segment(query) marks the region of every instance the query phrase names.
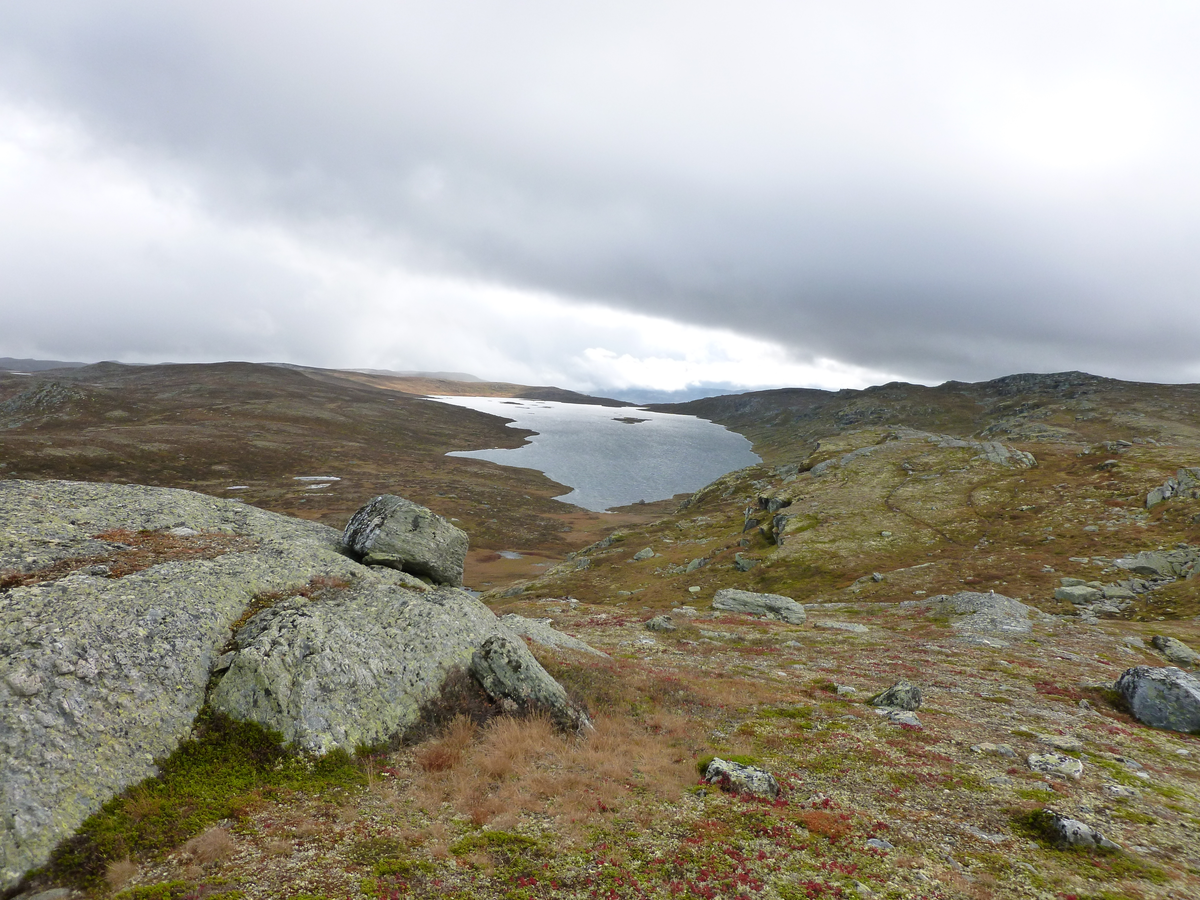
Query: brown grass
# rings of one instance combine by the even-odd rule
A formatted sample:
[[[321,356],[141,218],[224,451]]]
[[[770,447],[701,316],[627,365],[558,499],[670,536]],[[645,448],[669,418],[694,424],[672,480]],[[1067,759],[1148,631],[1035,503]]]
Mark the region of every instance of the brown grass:
[[[120,889],[139,873],[139,868],[129,857],[107,863],[105,873],[105,880],[111,890],[116,891]]]
[[[236,849],[236,843],[227,830],[221,827],[212,827],[184,843],[183,849],[197,864],[206,865],[223,862],[231,857]]]
[[[420,806],[433,812],[446,802],[476,825],[509,828],[526,815],[550,816],[573,834],[597,816],[623,808],[634,790],[674,798],[694,780],[691,753],[682,747],[695,739],[694,726],[681,716],[662,714],[641,722],[613,715],[597,715],[594,733],[585,738],[563,735],[546,716],[498,717],[479,728],[464,716],[454,721],[443,736],[416,748],[414,759],[425,775],[411,789]]]

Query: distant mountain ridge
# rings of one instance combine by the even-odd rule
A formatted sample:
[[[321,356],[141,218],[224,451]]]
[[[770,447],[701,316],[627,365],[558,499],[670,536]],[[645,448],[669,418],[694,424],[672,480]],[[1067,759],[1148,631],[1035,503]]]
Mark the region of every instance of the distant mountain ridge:
[[[27,359],[4,357],[0,357],[0,370],[12,372],[37,372],[63,368],[79,368],[90,364],[82,362],[51,360]]]

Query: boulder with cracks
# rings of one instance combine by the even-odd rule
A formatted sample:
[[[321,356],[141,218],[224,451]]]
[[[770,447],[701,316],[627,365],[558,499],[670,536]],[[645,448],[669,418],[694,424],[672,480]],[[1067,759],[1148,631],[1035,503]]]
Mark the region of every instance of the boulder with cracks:
[[[517,638],[467,592],[451,588],[431,589],[400,571],[361,565],[347,556],[336,529],[187,491],[129,485],[0,480],[0,720],[0,891],[11,888],[108,799],[157,772],[155,761],[166,757],[186,738],[211,689],[211,704],[232,716],[277,729],[297,748],[318,752],[380,742],[405,728],[455,667],[471,671],[495,699],[525,709],[544,709],[564,727],[583,728],[587,720]]]

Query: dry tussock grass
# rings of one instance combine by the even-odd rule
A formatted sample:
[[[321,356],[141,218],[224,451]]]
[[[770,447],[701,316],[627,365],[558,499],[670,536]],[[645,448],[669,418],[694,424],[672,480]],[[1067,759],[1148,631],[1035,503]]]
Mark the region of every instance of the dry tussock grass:
[[[231,857],[236,849],[236,843],[227,830],[218,826],[211,828],[192,838],[184,844],[183,849],[195,862],[201,865],[206,865],[222,862]]]
[[[691,752],[686,747],[695,739],[695,726],[682,716],[662,712],[639,720],[617,715],[596,715],[595,731],[586,737],[562,734],[547,717],[497,717],[481,727],[464,716],[453,721],[442,737],[416,748],[413,759],[424,774],[410,787],[417,804],[435,817],[445,803],[476,825],[508,829],[527,816],[553,818],[562,834],[576,834],[599,814],[626,807],[634,790],[658,798],[675,797],[695,780]]]
[[[120,889],[138,874],[139,868],[129,857],[107,863],[105,874],[105,880],[111,890],[116,891]]]

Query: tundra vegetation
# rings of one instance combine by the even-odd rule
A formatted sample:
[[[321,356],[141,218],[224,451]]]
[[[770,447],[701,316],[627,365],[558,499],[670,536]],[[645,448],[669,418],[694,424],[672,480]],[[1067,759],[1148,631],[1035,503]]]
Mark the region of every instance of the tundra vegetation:
[[[493,418],[430,404],[405,391],[451,393],[446,384],[256,366],[105,367],[0,379],[0,463],[5,477],[119,480],[200,490],[338,526],[373,494],[398,493],[456,520],[473,542],[464,579],[495,612],[546,621],[607,655],[530,644],[537,659],[591,714],[595,732],[569,735],[538,715],[504,715],[459,680],[395,743],[312,759],[279,746],[278,736],[204,712],[192,740],[160,764],[160,776],[126,790],[62,845],[29,890],[64,884],[89,897],[150,898],[765,898],[1158,898],[1200,896],[1200,736],[1149,727],[1135,720],[1112,685],[1129,667],[1174,665],[1152,641],[1158,635],[1200,648],[1200,578],[1130,569],[1139,552],[1190,553],[1200,546],[1200,498],[1183,489],[1147,507],[1148,495],[1200,461],[1200,387],[1127,384],[1084,375],[1018,376],[978,385],[890,385],[859,392],[780,391],[698,401],[680,407],[746,433],[765,463],[728,475],[681,502],[646,504],[602,516],[557,508],[559,488],[534,473],[441,456],[445,451],[514,441]],[[770,771],[782,790],[775,800],[733,795],[700,779],[713,757]],[[715,592],[727,588],[786,596],[806,606],[803,624],[713,609]],[[237,549],[144,535],[128,541],[131,566],[154,565],[180,552],[215,554]],[[1065,848],[1055,822],[1069,816],[1117,845]],[[900,680],[920,688],[916,710],[880,708],[868,702]],[[457,386],[460,392],[522,394],[519,386]],[[1063,587],[1092,586],[1100,599],[1077,604]],[[319,491],[294,476],[338,475]],[[935,598],[964,592],[976,598],[956,605]],[[1031,608],[996,606],[994,594]]]

